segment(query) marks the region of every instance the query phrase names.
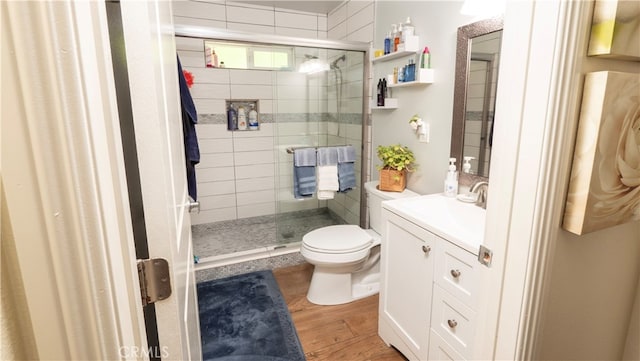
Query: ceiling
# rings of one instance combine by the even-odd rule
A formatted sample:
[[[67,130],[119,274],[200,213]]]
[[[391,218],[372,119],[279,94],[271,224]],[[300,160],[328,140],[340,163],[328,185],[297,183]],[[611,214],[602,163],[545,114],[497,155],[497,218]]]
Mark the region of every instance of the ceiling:
[[[265,6],[271,6],[279,8],[301,11],[322,14],[327,14],[345,1],[343,0],[334,1],[332,0],[282,0],[278,1],[274,0],[240,0],[236,2],[246,3]]]

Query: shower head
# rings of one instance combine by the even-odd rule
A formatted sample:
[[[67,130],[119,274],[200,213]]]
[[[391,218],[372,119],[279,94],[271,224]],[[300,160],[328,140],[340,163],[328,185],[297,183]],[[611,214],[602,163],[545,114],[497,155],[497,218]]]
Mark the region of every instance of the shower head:
[[[343,61],[347,60],[346,59],[346,55],[344,53],[343,55],[333,61],[330,66],[331,69],[339,69],[339,65],[338,67],[337,63],[342,60]]]

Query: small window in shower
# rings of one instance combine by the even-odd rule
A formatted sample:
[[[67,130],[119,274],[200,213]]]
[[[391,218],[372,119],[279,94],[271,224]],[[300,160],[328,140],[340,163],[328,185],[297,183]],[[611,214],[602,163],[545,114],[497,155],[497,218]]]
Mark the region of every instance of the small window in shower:
[[[246,44],[226,42],[205,41],[205,61],[208,67],[222,67],[240,69],[279,70],[290,70],[294,69],[294,51],[292,47],[274,46],[266,46],[254,44]]]

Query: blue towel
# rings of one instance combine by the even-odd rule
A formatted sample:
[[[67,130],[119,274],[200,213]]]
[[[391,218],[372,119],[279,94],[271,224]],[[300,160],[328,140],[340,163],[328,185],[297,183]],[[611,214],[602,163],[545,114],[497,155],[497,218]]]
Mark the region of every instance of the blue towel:
[[[200,159],[200,154],[195,126],[197,122],[197,112],[191,95],[183,73],[179,57],[177,57],[178,73],[178,78],[180,91],[181,107],[181,113],[183,128],[184,143],[186,166],[186,170],[188,193],[194,200],[197,200],[197,187],[195,165],[199,163]]]
[[[356,178],[354,162],[346,162],[338,164],[338,174],[339,188],[339,192],[346,192],[356,187]]]
[[[316,148],[301,148],[299,149],[294,149],[294,166],[316,166]]]
[[[317,149],[317,166],[329,166],[338,164],[338,153],[336,147],[323,147]]]
[[[356,151],[354,147],[349,145],[350,146],[346,146],[338,147],[337,150],[338,163],[351,162],[355,162],[356,160]]]
[[[294,149],[294,167],[293,171],[294,181],[294,197],[297,199],[301,199],[313,196],[316,190],[316,173],[315,169],[316,161],[316,152],[315,148]]]

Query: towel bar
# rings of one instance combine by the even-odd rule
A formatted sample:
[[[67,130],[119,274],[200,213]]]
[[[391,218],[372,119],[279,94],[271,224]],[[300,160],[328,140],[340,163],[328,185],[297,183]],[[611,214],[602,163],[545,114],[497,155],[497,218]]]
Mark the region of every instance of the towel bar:
[[[286,152],[289,154],[293,154],[296,149],[315,148],[316,150],[319,148],[327,148],[336,147],[351,146],[350,144],[347,144],[343,145],[335,145],[319,147],[308,146],[292,147],[288,147],[286,148]]]

